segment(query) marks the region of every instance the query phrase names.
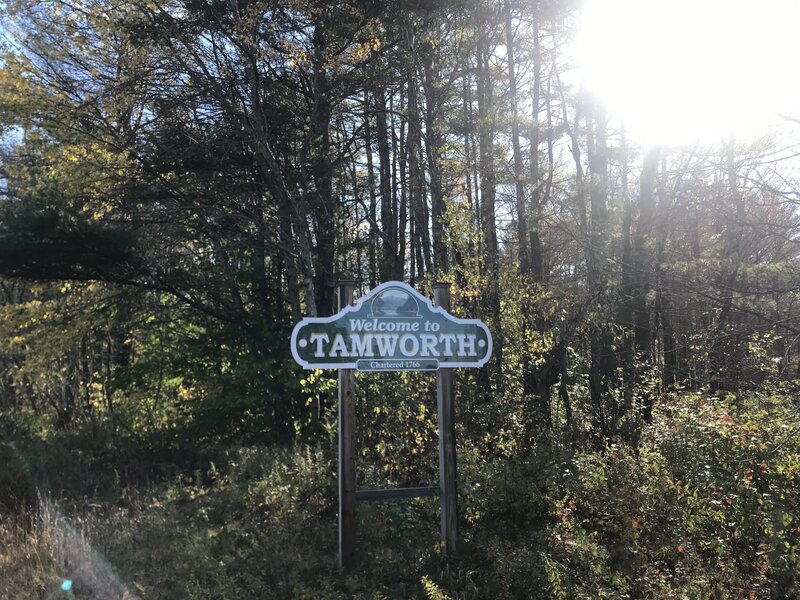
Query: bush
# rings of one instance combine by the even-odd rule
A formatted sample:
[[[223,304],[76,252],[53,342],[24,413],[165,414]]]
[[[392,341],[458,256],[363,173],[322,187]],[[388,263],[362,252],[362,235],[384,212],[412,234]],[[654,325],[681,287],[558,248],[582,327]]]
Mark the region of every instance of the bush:
[[[793,433],[794,408],[790,400],[781,396],[713,399],[691,394],[663,408],[638,451],[620,445],[600,454],[584,453],[576,456],[572,474],[563,478],[563,497],[554,506],[555,526],[551,529],[548,573],[555,596],[575,597],[722,598],[771,596],[776,598],[799,597],[797,587],[799,527],[798,469],[800,446]]]

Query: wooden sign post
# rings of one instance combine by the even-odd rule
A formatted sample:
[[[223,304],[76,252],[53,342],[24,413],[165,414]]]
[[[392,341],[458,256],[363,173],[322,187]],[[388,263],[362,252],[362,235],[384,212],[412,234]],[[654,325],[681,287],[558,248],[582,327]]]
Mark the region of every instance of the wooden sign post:
[[[453,369],[440,369],[437,373],[437,402],[439,433],[439,456],[441,519],[441,538],[445,555],[451,555],[456,552],[457,540],[457,484],[455,430],[454,392],[452,383]],[[450,285],[443,283],[437,283],[433,285],[435,305],[446,311],[450,311]]]
[[[356,477],[354,440],[355,436],[355,371],[351,369],[338,369],[338,400],[339,422],[338,428],[339,460],[338,470],[339,496],[339,563],[341,568],[348,568],[354,564],[355,546]],[[338,289],[338,312],[342,310],[353,303],[354,281],[340,281]]]
[[[483,366],[491,357],[492,339],[486,324],[474,319],[459,319],[450,314],[450,285],[445,283],[434,283],[435,306],[411,287],[401,282],[388,282],[380,285],[353,304],[355,282],[341,281],[338,287],[338,313],[332,317],[303,319],[292,331],[291,349],[295,360],[306,369],[338,368],[339,454],[338,476],[339,490],[339,564],[344,570],[355,563],[356,505],[358,501],[440,496],[441,508],[441,539],[443,552],[447,557],[457,551],[458,534],[456,451],[453,368]],[[436,372],[439,431],[439,486],[393,489],[357,490],[355,463],[355,370],[371,372],[407,370]]]

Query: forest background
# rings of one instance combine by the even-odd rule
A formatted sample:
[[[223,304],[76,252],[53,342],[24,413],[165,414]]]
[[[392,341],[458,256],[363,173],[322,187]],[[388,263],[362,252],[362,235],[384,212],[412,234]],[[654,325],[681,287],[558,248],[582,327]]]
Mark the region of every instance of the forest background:
[[[4,0],[0,106],[0,595],[15,598],[304,598],[800,598],[800,451],[797,395],[800,280],[796,120],[789,114],[771,135],[676,147],[637,145],[575,74],[574,45],[580,5],[556,0],[405,2],[269,0]],[[453,314],[485,320],[496,341],[489,365],[455,375],[462,552],[450,561],[440,558],[436,500],[359,505],[359,565],[347,574],[336,570],[336,373],[299,370],[288,351],[291,328],[304,315],[330,315],[338,279],[355,278],[360,295],[384,280],[404,280],[429,296],[434,280],[452,283]],[[359,375],[357,438],[359,487],[434,484],[437,478],[434,379],[428,374]]]

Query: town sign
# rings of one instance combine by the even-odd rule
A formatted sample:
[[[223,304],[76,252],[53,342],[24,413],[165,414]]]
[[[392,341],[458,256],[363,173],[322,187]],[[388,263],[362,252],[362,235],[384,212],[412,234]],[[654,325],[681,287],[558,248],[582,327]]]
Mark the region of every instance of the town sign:
[[[294,327],[291,340],[291,350],[296,361],[305,369],[333,368],[366,371],[434,371],[440,368],[477,367],[484,365],[490,359],[492,348],[492,338],[487,326],[478,319],[461,319],[453,316],[440,307],[434,307],[430,301],[404,282],[390,281],[380,285],[358,300],[354,305],[346,307],[334,316],[322,318],[306,317]]]

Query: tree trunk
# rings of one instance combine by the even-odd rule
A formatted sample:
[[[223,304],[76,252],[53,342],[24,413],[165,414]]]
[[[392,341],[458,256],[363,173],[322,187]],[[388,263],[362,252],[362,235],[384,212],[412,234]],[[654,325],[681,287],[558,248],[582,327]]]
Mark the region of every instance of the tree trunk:
[[[648,253],[647,246],[652,237],[656,188],[660,152],[658,148],[650,148],[645,152],[640,180],[639,209],[639,220],[634,234],[633,253],[634,276],[633,287],[634,340],[636,368],[636,383],[641,399],[641,414],[646,423],[651,422],[654,398],[643,389],[645,371],[653,366],[651,343],[652,338],[650,310],[647,303],[647,297],[651,288],[651,273],[652,261]]]
[[[677,359],[674,336],[674,332],[671,315],[672,307],[671,295],[666,280],[666,272],[661,268],[665,257],[665,252],[672,207],[672,197],[668,198],[664,184],[660,185],[658,191],[658,217],[655,263],[654,270],[656,281],[656,290],[654,310],[657,320],[663,359],[661,374],[661,387],[663,392],[669,389],[675,382]],[[666,173],[666,164],[661,170]]]
[[[723,242],[719,280],[718,284],[721,298],[719,315],[716,328],[718,340],[713,365],[711,385],[712,390],[734,390],[738,388],[741,376],[740,372],[745,351],[743,343],[735,329],[735,316],[733,298],[737,285],[738,274],[742,260],[742,241],[746,217],[741,193],[739,189],[737,170],[735,159],[735,140],[732,134],[725,145],[724,167],[725,171],[724,181],[727,185],[727,196],[735,213],[723,226]]]
[[[533,26],[533,64],[532,105],[530,141],[530,183],[531,187],[530,204],[530,218],[528,258],[530,275],[536,282],[542,282],[544,278],[544,265],[542,244],[539,233],[542,207],[549,198],[549,184],[544,189],[544,196],[539,163],[539,148],[541,141],[539,125],[539,114],[541,103],[541,93],[542,89],[541,78],[542,68],[538,18],[534,15]],[[548,157],[549,163],[548,182],[552,182],[553,164],[552,112],[548,93],[546,110],[548,123]],[[538,12],[538,1],[534,10]]]
[[[509,92],[511,105],[511,137],[513,153],[513,160],[517,221],[518,254],[520,271],[526,275],[531,272],[528,248],[528,238],[527,215],[525,196],[525,183],[523,175],[523,164],[520,143],[516,72],[515,68],[513,27],[511,10],[507,0],[504,4],[505,20],[506,55],[508,69]],[[536,154],[532,152],[531,160],[536,161]]]
[[[494,362],[492,378],[499,394],[502,390],[503,341],[500,317],[500,297],[499,282],[500,276],[495,207],[496,191],[496,177],[494,167],[493,148],[494,126],[492,82],[488,71],[488,53],[484,39],[480,35],[477,47],[477,86],[479,121],[480,185],[481,202],[480,217],[484,248],[484,271],[487,281],[483,296],[483,303],[486,308],[495,341],[494,350]]]
[[[367,167],[369,202],[368,214],[369,228],[368,255],[368,275],[370,290],[377,285],[378,274],[377,259],[377,249],[379,237],[377,221],[377,207],[376,180],[373,163],[372,148],[372,139],[370,123],[372,116],[370,108],[369,93],[364,91],[364,126],[365,148]]]
[[[617,324],[622,332],[621,347],[619,354],[622,379],[622,400],[619,416],[626,417],[630,415],[633,406],[635,366],[634,359],[634,320],[633,287],[634,267],[632,263],[631,231],[632,219],[632,206],[628,189],[628,151],[624,130],[620,142],[622,171],[621,177],[622,195],[622,224],[621,297],[617,314]]]
[[[400,190],[399,201],[398,232],[398,257],[405,272],[405,262],[407,243],[407,237],[406,233],[408,224],[408,187],[407,182],[408,146],[406,132],[406,121],[401,119],[400,124],[398,145],[399,147],[399,180],[395,188]],[[403,112],[404,108],[404,99],[401,92],[399,111]]]
[[[375,93],[377,126],[376,131],[378,150],[380,182],[380,217],[382,234],[382,248],[380,266],[380,281],[398,280],[402,278],[402,262],[398,261],[398,216],[396,196],[393,192],[392,179],[391,150],[386,121],[388,114],[387,110],[385,90],[381,86]]]
[[[315,283],[317,312],[320,317],[332,314],[335,282],[334,268],[336,229],[334,201],[332,191],[333,168],[330,157],[330,125],[331,115],[330,84],[326,72],[325,58],[327,49],[327,37],[323,25],[317,24],[315,29],[313,63],[314,68],[313,85],[313,106],[311,120],[312,137],[311,152],[311,164],[313,188],[309,194],[309,204],[314,220],[316,244],[315,249]]]
[[[418,97],[418,83],[413,66],[410,70],[407,82],[408,98],[408,126],[407,149],[409,176],[409,201],[412,219],[414,223],[413,230],[415,234],[412,238],[412,251],[417,254],[417,270],[418,278],[422,278],[424,272],[429,272],[433,270],[431,250],[431,244],[426,196],[425,175],[423,170],[421,133],[422,127],[419,110]]]
[[[608,302],[606,298],[606,291],[608,275],[605,271],[608,251],[606,240],[608,229],[607,203],[608,189],[608,165],[606,135],[606,116],[598,102],[592,101],[591,117],[587,118],[589,128],[588,160],[590,176],[590,208],[589,239],[587,262],[588,287],[595,300],[595,312],[597,321],[594,325],[590,343],[589,388],[592,406],[597,413],[607,415],[606,401],[610,389],[615,368],[611,334],[603,314]],[[610,424],[604,419],[605,426],[607,430]],[[603,431],[604,435],[611,432]]]
[[[433,269],[438,275],[449,272],[449,262],[446,232],[446,221],[441,168],[442,139],[440,122],[441,94],[437,83],[440,78],[438,51],[432,44],[428,43],[425,48],[425,55],[423,61],[426,114],[425,123],[425,149],[427,158],[429,185],[431,197],[431,217],[433,260]]]

